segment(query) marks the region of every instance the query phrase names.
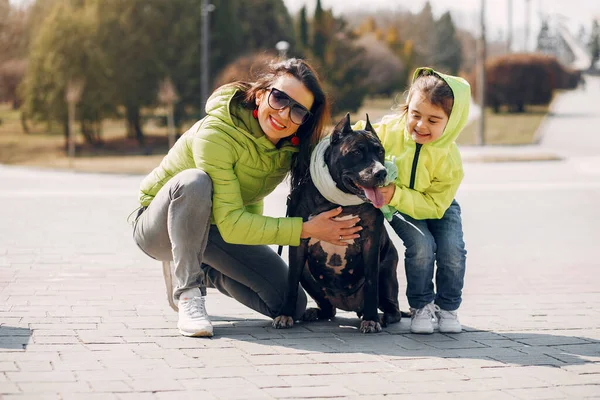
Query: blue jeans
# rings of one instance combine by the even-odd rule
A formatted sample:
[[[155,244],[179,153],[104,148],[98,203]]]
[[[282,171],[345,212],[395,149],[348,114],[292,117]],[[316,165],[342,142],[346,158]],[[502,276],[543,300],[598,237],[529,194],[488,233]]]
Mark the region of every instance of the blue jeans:
[[[466,267],[466,253],[463,235],[460,205],[454,200],[441,219],[416,220],[410,216],[397,212],[390,223],[392,227],[404,243],[405,249],[405,270],[407,282],[406,294],[410,307],[418,309],[433,301],[443,310],[452,311],[458,309],[460,305]],[[433,281],[435,261],[438,269],[435,273],[435,291]]]

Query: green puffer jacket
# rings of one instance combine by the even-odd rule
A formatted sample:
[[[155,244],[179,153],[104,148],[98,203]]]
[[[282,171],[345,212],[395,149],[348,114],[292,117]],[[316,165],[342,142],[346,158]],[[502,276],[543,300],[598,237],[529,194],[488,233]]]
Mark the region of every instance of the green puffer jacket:
[[[274,218],[261,215],[263,210],[263,199],[279,185],[290,170],[292,155],[298,150],[286,141],[278,150],[263,133],[257,120],[252,117],[252,112],[242,106],[242,92],[229,84],[216,90],[208,100],[206,107],[207,116],[198,122],[183,134],[159,165],[141,183],[139,200],[142,206],[148,206],[164,184],[178,173],[186,169],[199,168],[209,175],[213,184],[213,202],[211,222],[217,226],[224,240],[229,243],[250,245],[269,244],[298,246],[303,223],[301,218]]]
[[[385,149],[386,159],[391,160],[394,156],[398,172],[395,192],[389,204],[395,209],[416,219],[441,219],[455,196],[464,175],[460,153],[455,141],[468,121],[471,94],[468,82],[461,78],[444,74],[428,68],[420,68],[415,71],[413,81],[422,70],[434,72],[447,82],[453,92],[454,102],[451,114],[442,136],[435,141],[419,146],[406,130],[406,117],[402,115],[392,115],[384,117],[381,122],[373,125]],[[360,121],[355,124],[354,129],[364,129],[365,121]]]

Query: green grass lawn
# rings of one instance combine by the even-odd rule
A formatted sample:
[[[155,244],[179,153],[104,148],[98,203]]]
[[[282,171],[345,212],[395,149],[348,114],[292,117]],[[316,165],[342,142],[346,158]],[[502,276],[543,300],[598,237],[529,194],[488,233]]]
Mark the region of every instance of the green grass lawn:
[[[71,163],[65,155],[62,127],[57,124],[52,125],[28,122],[30,133],[24,133],[21,126],[19,111],[11,110],[8,104],[0,104],[0,163],[58,168],[71,168],[77,170],[94,172],[133,173],[147,173],[159,163],[167,150],[167,128],[148,123],[143,127],[147,137],[146,147],[142,149],[134,139],[126,138],[124,120],[108,120],[103,122],[103,146],[95,148],[85,144],[81,136],[77,137],[77,156]],[[542,107],[530,107],[525,114],[494,113],[486,109],[486,126],[485,145],[516,145],[531,144],[538,127],[548,111],[548,106]],[[383,115],[398,112],[391,109],[399,103],[393,98],[369,98],[357,112],[351,114],[351,121],[355,122],[366,118],[367,112],[372,121],[379,121]],[[476,143],[477,121],[470,122],[457,141],[461,145],[472,145]],[[337,123],[338,116],[333,122]]]

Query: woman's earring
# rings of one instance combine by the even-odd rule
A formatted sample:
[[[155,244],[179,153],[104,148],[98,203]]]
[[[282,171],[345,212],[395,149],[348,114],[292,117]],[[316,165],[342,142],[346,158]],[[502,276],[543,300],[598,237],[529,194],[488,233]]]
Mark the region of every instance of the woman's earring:
[[[258,119],[258,106],[252,111],[252,115],[254,119]]]
[[[300,140],[296,134],[294,134],[291,139],[291,144],[296,147],[300,145]]]

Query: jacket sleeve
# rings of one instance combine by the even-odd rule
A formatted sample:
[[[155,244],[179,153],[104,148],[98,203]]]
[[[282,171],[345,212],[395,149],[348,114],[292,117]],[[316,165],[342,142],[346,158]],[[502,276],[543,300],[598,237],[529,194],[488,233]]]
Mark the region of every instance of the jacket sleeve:
[[[253,214],[262,215],[264,210],[264,201],[260,200],[262,201],[255,203],[247,205],[246,206],[246,211]]]
[[[261,205],[244,206],[238,179],[234,171],[234,167],[237,156],[234,144],[234,139],[220,130],[217,125],[206,124],[200,128],[204,131],[193,140],[192,148],[195,165],[207,173],[211,178],[213,185],[213,218],[224,240],[229,243],[235,244],[258,245],[299,245],[302,226],[302,218],[276,218],[264,216],[255,213]]]
[[[464,175],[460,158],[460,154],[456,150],[456,154],[452,153],[448,158],[444,159],[440,162],[441,166],[437,169],[430,186],[423,191],[418,191],[401,184],[396,184],[396,190],[389,204],[395,209],[416,219],[441,219],[452,202],[461,183]]]

